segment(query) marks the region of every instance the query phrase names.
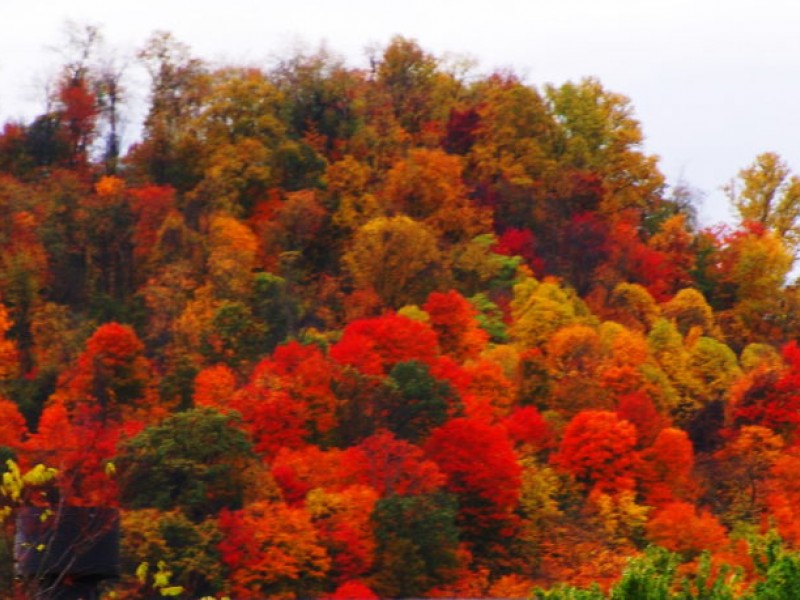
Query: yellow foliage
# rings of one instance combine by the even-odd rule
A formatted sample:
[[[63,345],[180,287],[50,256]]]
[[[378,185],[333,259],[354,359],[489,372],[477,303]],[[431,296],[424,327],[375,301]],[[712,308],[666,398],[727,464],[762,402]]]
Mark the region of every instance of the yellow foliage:
[[[247,294],[250,288],[258,251],[258,241],[252,230],[242,222],[232,217],[219,214],[211,218],[208,241],[210,251],[208,260],[210,280],[217,297],[239,298]]]
[[[381,217],[368,222],[355,233],[351,248],[343,255],[343,263],[359,287],[364,288],[372,287],[389,307],[398,308],[406,304],[421,303],[436,284],[442,267],[442,257],[438,247],[436,235],[425,225],[405,216]]]

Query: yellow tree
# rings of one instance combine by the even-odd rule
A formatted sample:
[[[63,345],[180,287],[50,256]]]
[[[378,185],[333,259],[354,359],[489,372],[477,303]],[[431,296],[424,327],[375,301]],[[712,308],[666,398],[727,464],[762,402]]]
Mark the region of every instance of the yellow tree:
[[[211,284],[217,297],[224,298],[241,299],[248,294],[252,281],[252,273],[256,263],[258,243],[255,235],[249,227],[235,218],[219,214],[211,218],[208,237],[209,251],[208,265]]]
[[[572,324],[590,324],[595,321],[585,304],[573,293],[561,287],[554,281],[539,281],[532,277],[527,277],[514,286],[514,295],[511,305],[513,320],[511,332],[516,342],[526,348],[543,346],[552,333],[564,326]]]
[[[388,307],[399,308],[406,304],[421,304],[430,292],[439,285],[443,267],[441,253],[438,248],[436,236],[430,228],[405,216],[380,217],[367,223],[356,232],[351,247],[343,256],[343,262],[357,286],[364,288],[372,287]]]
[[[800,240],[797,227],[800,216],[800,177],[792,174],[788,166],[776,153],[769,152],[758,155],[750,166],[739,171],[738,178],[724,188],[743,221],[753,221],[776,233],[791,251],[796,254]]]
[[[681,290],[669,301],[663,304],[661,308],[665,317],[673,320],[680,333],[685,336],[694,328],[701,334],[712,337],[717,337],[721,335],[716,325],[712,308],[708,304],[702,293],[694,288],[686,288]]]

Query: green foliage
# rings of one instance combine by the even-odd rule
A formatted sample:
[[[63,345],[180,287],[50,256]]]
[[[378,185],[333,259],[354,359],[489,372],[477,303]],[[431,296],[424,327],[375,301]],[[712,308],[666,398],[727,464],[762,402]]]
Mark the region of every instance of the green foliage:
[[[538,589],[533,592],[533,598],[536,600],[604,600],[605,596],[599,588],[595,586],[589,589],[583,589],[565,585],[558,585],[548,590]]]
[[[454,577],[457,560],[458,530],[455,523],[457,508],[455,499],[449,494],[412,496],[393,496],[380,500],[376,505],[372,516],[377,544],[374,589],[383,597],[417,597],[432,587],[449,582]]]
[[[655,547],[649,547],[643,556],[631,560],[623,573],[622,577],[612,590],[610,596],[610,600],[669,600],[672,596],[672,588],[678,561],[677,556],[661,548]]]
[[[755,566],[762,580],[757,582],[746,597],[749,600],[789,600],[795,598],[800,587],[800,555],[795,552],[790,552],[785,549],[779,536],[772,532],[762,538],[755,540],[753,556]]]
[[[428,366],[418,361],[409,361],[396,364],[390,373],[390,378],[396,390],[396,394],[388,394],[383,405],[387,426],[397,437],[414,442],[418,442],[424,439],[432,429],[443,424],[448,418],[460,413],[461,404],[449,383],[437,380],[431,375]]]
[[[262,272],[255,275],[254,279],[251,304],[253,316],[266,325],[266,332],[264,336],[263,352],[269,352],[295,332],[300,315],[300,307],[297,300],[290,293],[285,279],[271,273]]]
[[[208,409],[194,409],[171,416],[159,425],[151,426],[121,446],[116,462],[119,473],[121,502],[134,509],[151,507],[163,510],[181,509],[191,520],[198,521],[224,507],[233,509],[241,507],[243,498],[244,475],[243,470],[248,461],[254,458],[250,442],[242,431],[236,428],[236,418]]]

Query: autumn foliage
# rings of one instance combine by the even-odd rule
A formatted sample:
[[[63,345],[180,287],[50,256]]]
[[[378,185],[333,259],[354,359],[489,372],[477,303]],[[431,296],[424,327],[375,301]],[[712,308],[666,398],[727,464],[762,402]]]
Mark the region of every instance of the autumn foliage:
[[[163,31],[152,36],[137,56],[150,87],[139,140],[120,140],[119,119],[128,89],[98,56],[92,36],[54,82],[46,114],[0,127],[0,477],[43,463],[59,471],[53,484],[23,498],[57,511],[64,506],[115,506],[121,510],[123,576],[107,590],[123,600],[143,598],[136,565],[162,563],[185,597],[284,598],[474,597],[629,598],[703,597],[728,585],[729,597],[755,597],[800,563],[800,437],[800,289],[790,279],[800,243],[800,178],[773,152],[760,155],[727,190],[740,222],[701,229],[690,189],[668,183],[643,145],[644,134],[629,100],[592,79],[535,87],[511,72],[471,73],[399,36],[371,52],[370,68],[354,68],[327,50],[296,52],[268,66],[211,65]],[[1,559],[0,594],[19,585]],[[0,536],[0,558],[11,556],[11,521]],[[24,500],[0,495],[0,515]]]

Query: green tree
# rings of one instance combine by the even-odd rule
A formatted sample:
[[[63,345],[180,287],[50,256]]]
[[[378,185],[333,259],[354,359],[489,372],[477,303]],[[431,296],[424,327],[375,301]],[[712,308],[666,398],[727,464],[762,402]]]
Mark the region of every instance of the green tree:
[[[162,510],[181,509],[190,519],[197,522],[225,507],[233,509],[241,507],[246,483],[245,467],[255,458],[251,443],[242,431],[236,427],[236,418],[208,409],[194,409],[171,416],[158,425],[147,428],[134,438],[121,446],[116,462],[119,474],[121,503],[133,509],[154,508]]]
[[[443,424],[448,418],[456,415],[461,407],[461,403],[451,386],[446,382],[436,380],[431,374],[428,366],[418,361],[399,362],[389,374],[394,393],[387,394],[383,407],[388,428],[399,437],[416,443],[427,437],[431,430]]]
[[[372,586],[381,597],[419,597],[433,587],[449,582],[453,579],[458,562],[457,558],[458,532],[455,522],[457,509],[455,500],[451,495],[440,495],[392,496],[378,501],[372,515],[377,548]]]

